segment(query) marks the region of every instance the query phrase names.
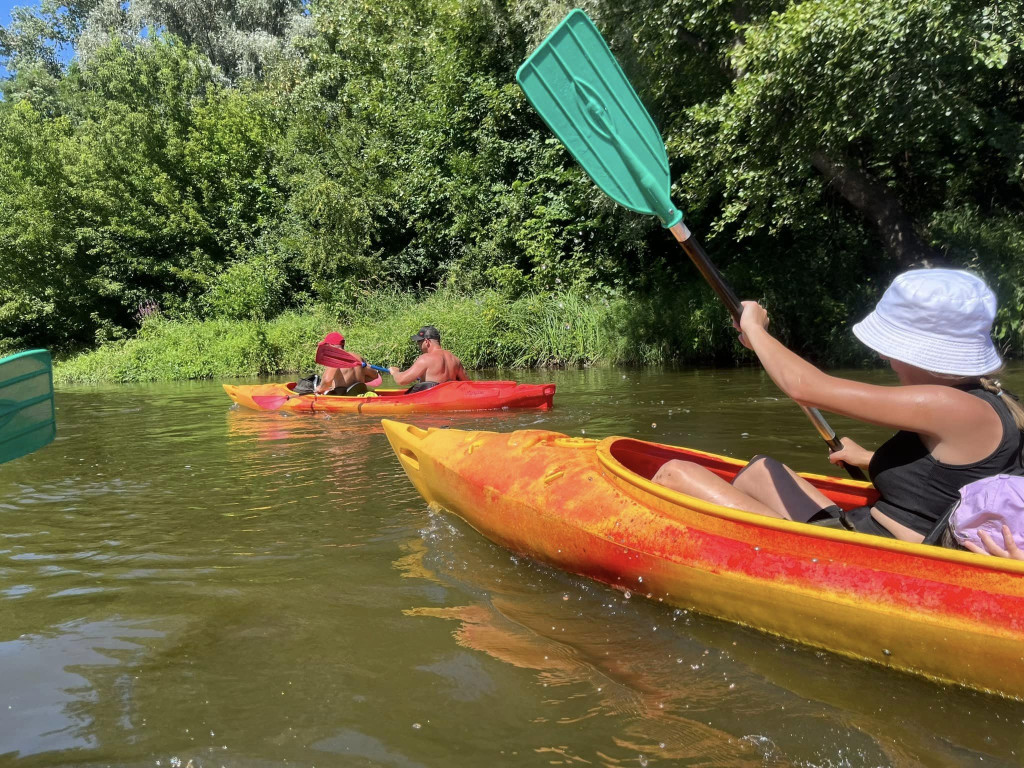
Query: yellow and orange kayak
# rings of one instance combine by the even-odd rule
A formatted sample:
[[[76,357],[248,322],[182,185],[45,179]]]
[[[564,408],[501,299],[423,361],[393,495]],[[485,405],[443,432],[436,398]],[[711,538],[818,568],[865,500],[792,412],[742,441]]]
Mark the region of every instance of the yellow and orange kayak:
[[[384,420],[386,435],[412,483],[430,504],[458,515],[493,542],[554,566],[642,595],[739,623],[823,649],[933,678],[1024,700],[1024,563],[759,516],[709,503],[650,482],[662,463],[674,457],[694,461],[731,480],[744,462],[708,453],[618,437],[597,441],[545,431],[492,432],[430,429]],[[844,509],[871,503],[878,495],[868,483],[817,475],[803,475]]]
[[[406,390],[379,389],[363,395],[350,396],[299,394],[294,393],[294,383],[274,383],[258,385],[223,385],[228,396],[239,405],[256,410],[297,412],[356,413],[378,415],[397,415],[444,411],[468,411],[522,408],[546,410],[551,408],[555,391],[555,384],[522,384],[511,381],[454,381],[439,384],[429,389],[412,394],[406,394]]]

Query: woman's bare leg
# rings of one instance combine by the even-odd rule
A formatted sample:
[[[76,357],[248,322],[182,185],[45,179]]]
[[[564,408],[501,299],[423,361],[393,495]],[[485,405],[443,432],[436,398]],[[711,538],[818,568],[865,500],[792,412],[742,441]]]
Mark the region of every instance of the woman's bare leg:
[[[777,516],[804,522],[819,511],[834,504],[826,496],[784,464],[767,456],[755,456],[733,480],[733,487],[771,509]]]
[[[703,467],[694,463],[682,460],[670,460],[661,466],[652,479],[655,482],[677,491],[720,505],[757,514],[774,517],[786,517],[770,507]]]

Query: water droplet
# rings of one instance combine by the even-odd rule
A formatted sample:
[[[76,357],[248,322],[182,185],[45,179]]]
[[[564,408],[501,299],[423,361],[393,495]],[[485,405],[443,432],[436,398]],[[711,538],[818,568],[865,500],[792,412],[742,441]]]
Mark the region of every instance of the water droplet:
[[[657,424],[653,422],[652,421],[651,427],[652,429],[657,427]]]
[[[412,726],[413,729],[418,730],[422,727],[420,723],[413,723]]]
[[[624,596],[626,599],[630,599],[631,597],[631,593],[628,589],[624,592]]]

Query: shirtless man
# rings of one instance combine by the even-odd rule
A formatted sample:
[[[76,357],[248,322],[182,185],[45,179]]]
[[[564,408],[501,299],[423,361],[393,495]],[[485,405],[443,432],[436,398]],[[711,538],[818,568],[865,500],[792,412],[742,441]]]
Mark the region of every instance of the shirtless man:
[[[459,358],[441,347],[439,331],[433,326],[424,326],[410,339],[416,345],[421,354],[412,365],[404,372],[395,367],[389,369],[396,383],[400,386],[408,384],[417,379],[421,379],[406,392],[410,394],[428,389],[446,381],[468,381],[469,379]]]
[[[353,395],[367,392],[367,386],[378,386],[381,382],[378,374],[373,374],[373,378],[368,378],[365,372],[369,370],[363,367],[347,368],[334,368],[325,366],[323,376],[319,384],[316,388],[316,394],[325,394],[330,393],[338,395],[348,394]],[[335,332],[327,334],[321,343],[331,344],[344,348],[345,342],[344,337],[339,333]]]

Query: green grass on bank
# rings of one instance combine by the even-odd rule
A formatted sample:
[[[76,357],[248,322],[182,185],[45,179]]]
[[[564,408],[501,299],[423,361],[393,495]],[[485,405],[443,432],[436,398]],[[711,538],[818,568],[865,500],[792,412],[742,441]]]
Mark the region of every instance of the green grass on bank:
[[[637,364],[735,359],[734,337],[723,310],[705,295],[680,292],[668,298],[637,298],[574,290],[561,293],[529,294],[514,298],[491,290],[470,295],[442,289],[424,296],[389,292],[367,293],[353,306],[342,308],[318,306],[306,311],[288,311],[267,322],[217,320],[173,321],[157,316],[149,319],[133,339],[116,342],[58,363],[54,372],[57,383],[129,382],[184,379],[215,379],[312,372],[315,345],[329,329],[344,332],[348,348],[381,365],[408,365],[416,352],[407,339],[424,323],[440,328],[444,345],[460,357],[468,369],[497,367],[570,366],[600,363]]]

